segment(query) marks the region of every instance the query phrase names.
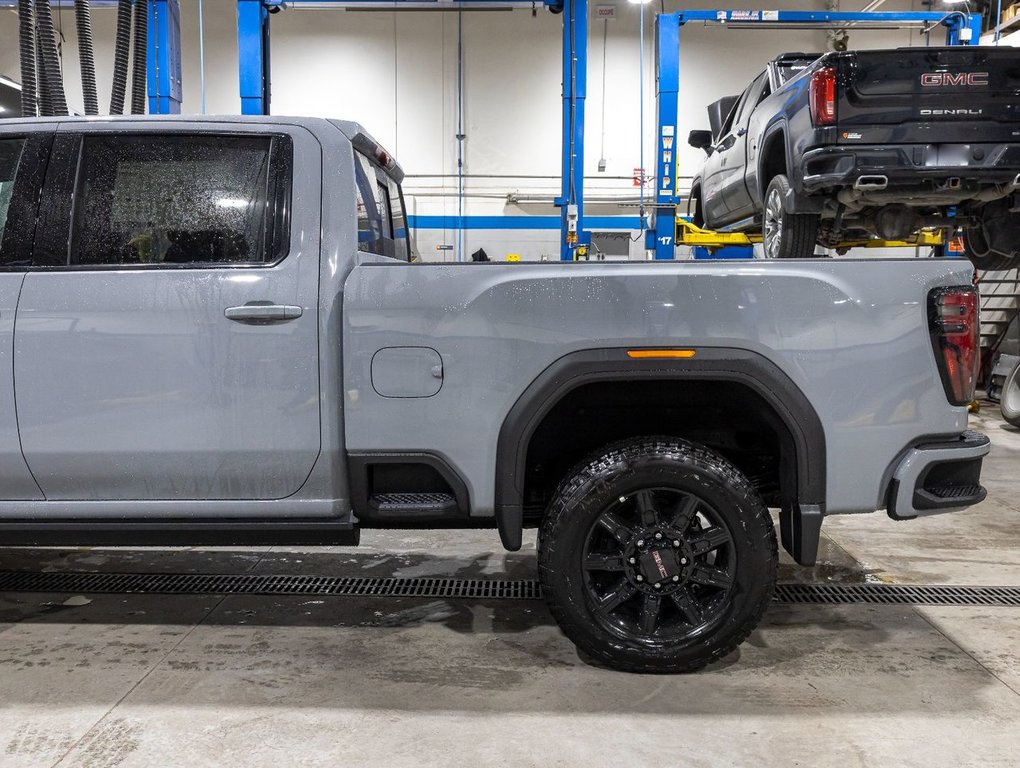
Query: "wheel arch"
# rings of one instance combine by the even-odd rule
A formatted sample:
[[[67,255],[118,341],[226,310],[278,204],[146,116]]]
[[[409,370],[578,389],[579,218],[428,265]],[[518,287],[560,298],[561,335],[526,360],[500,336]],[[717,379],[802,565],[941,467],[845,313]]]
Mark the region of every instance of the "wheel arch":
[[[757,184],[758,202],[764,203],[765,193],[772,178],[779,173],[785,174],[792,181],[789,159],[790,154],[787,137],[786,125],[784,121],[778,121],[767,129],[763,137],[759,155]]]
[[[703,201],[701,199],[703,182],[700,174],[692,179],[691,188],[687,201],[687,215],[690,221],[698,226],[705,226]],[[701,206],[701,222],[697,222],[697,207]]]
[[[793,477],[789,479],[790,508],[781,517],[784,545],[799,562],[813,562],[817,548],[818,532],[824,511],[826,459],[824,428],[809,399],[779,367],[760,354],[741,348],[698,348],[694,359],[630,359],[623,348],[584,350],[569,354],[552,363],[525,389],[506,416],[498,436],[495,483],[495,515],[503,545],[512,552],[520,548],[524,523],[526,474],[533,436],[556,406],[584,385],[605,382],[631,383],[652,381],[679,382],[729,382],[750,390],[772,409],[789,434],[793,456],[788,457]]]

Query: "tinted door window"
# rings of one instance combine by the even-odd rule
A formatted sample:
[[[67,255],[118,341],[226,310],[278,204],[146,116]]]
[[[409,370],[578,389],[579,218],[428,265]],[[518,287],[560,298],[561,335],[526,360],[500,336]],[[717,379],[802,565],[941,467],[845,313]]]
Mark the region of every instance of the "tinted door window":
[[[7,140],[0,140],[0,253],[4,253],[3,241],[8,239],[7,230],[7,224],[13,198],[16,178],[25,143],[23,139],[11,139]]]
[[[750,114],[760,101],[763,85],[765,81],[765,73],[762,73],[751,85],[745,93],[737,112],[737,116],[733,124],[734,128],[746,127]]]
[[[393,232],[395,257],[404,260],[410,260],[409,236],[403,197],[401,187],[393,180],[388,178],[389,194]]]
[[[408,244],[406,219],[400,187],[380,168],[376,166],[365,156],[356,151],[355,177],[358,211],[358,249],[407,261],[411,258]]]
[[[274,137],[200,136],[87,136],[83,139],[70,254],[71,265],[254,264],[274,261],[281,256],[274,244],[282,242],[279,212],[285,208],[272,181],[278,175],[270,172]]]
[[[382,219],[376,194],[375,169],[365,156],[355,153],[355,183],[357,196],[358,236],[358,250],[382,255],[384,252]]]

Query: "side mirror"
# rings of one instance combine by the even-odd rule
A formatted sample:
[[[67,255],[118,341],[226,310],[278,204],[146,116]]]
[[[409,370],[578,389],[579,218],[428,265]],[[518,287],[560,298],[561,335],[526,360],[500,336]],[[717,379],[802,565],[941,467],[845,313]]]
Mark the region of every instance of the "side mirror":
[[[688,144],[692,147],[703,150],[710,155],[713,147],[713,136],[711,131],[707,130],[693,130],[689,133],[688,140]]]

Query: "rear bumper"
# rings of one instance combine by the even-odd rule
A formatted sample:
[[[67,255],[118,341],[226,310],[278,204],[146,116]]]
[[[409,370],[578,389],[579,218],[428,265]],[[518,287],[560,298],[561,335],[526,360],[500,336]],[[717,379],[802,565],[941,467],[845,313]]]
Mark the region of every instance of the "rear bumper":
[[[896,520],[903,520],[955,511],[977,504],[985,499],[987,492],[979,483],[983,457],[990,451],[990,441],[985,435],[967,430],[955,440],[919,444],[908,450],[896,465],[888,493],[887,510],[890,517]]]
[[[886,175],[891,186],[916,184],[930,180],[940,180],[953,177],[985,183],[1010,183],[1020,172],[1020,143],[1002,144],[915,144],[893,145],[836,145],[810,150],[803,155],[801,183],[805,192],[816,192],[852,186],[862,176]]]

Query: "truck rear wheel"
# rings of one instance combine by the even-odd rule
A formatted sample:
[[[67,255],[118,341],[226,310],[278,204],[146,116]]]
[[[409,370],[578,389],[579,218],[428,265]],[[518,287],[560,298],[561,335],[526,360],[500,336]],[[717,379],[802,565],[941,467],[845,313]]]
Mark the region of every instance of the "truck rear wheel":
[[[762,225],[763,233],[763,246],[765,258],[809,258],[814,256],[819,226],[819,216],[811,214],[792,214],[785,211],[784,201],[791,187],[786,175],[779,174],[772,179],[766,191]]]
[[[758,624],[774,593],[778,556],[774,528],[767,509],[747,479],[723,457],[703,447],[672,437],[644,437],[610,445],[577,466],[560,485],[539,531],[539,573],[546,600],[561,629],[584,653],[604,664],[623,671],[665,673],[694,671],[732,652]]]

